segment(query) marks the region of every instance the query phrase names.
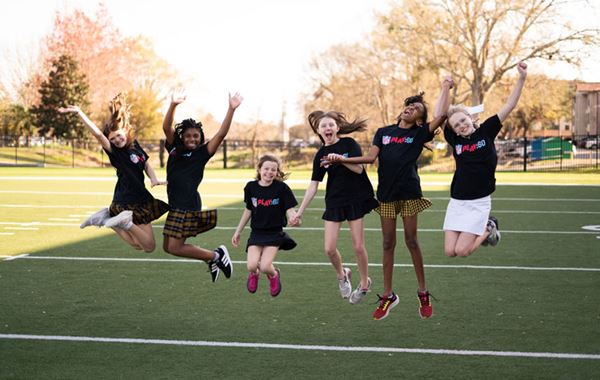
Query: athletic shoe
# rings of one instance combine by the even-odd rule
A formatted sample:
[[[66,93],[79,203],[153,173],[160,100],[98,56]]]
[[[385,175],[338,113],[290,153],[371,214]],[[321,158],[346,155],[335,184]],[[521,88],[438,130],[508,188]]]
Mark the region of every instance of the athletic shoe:
[[[250,272],[247,281],[247,290],[251,293],[255,293],[257,289],[260,275],[260,272],[256,273],[255,273]]]
[[[276,270],[277,275],[272,277],[268,275],[267,276],[269,280],[270,288],[270,293],[272,297],[275,297],[279,295],[281,291],[282,287],[280,277],[280,271],[277,267],[275,270]]]
[[[498,221],[495,217],[491,216],[490,215],[488,223],[492,226],[491,227],[490,234],[487,239],[487,243],[488,242],[490,246],[496,246],[499,242],[501,237],[499,229],[499,225]]]
[[[108,209],[109,208],[104,208],[99,211],[93,214],[87,218],[84,222],[80,224],[80,228],[82,229],[88,226],[95,226],[99,227],[104,226],[105,222],[110,218],[110,213]]]
[[[344,275],[344,279],[338,280],[339,284],[339,288],[342,298],[347,299],[351,294],[352,290],[351,279],[352,273],[350,269],[348,268],[343,268]]]
[[[214,260],[210,260],[212,261],[207,262],[208,268],[209,273],[210,271],[212,281],[213,283],[216,282],[219,276],[220,271],[215,261]]]
[[[430,301],[430,296],[433,297],[427,290],[424,292],[419,291],[418,290],[417,295],[419,302],[419,314],[422,319],[426,319],[431,317],[433,312],[432,311],[432,307]]]
[[[378,295],[378,299],[379,305],[373,314],[373,319],[378,320],[382,320],[388,316],[391,309],[398,305],[399,301],[398,297],[394,293],[390,296],[385,298]]]
[[[360,284],[361,283],[359,283],[357,288],[352,292],[349,298],[350,305],[351,304],[355,304],[359,303],[370,290],[372,283],[372,281],[370,277],[368,279],[368,284],[367,288],[362,288]]]
[[[133,225],[132,216],[133,212],[129,210],[126,210],[113,217],[106,220],[104,226],[110,228],[120,228],[126,230],[130,230]]]
[[[226,278],[230,278],[233,272],[233,265],[228,252],[226,246],[222,245],[217,248],[214,251],[219,254],[219,258],[216,260],[216,264],[218,267],[224,274]]]

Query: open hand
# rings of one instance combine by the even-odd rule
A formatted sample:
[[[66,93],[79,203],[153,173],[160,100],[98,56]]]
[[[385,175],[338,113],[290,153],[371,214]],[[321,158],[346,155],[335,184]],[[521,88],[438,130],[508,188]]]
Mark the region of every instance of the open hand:
[[[182,103],[186,100],[186,95],[184,91],[182,90],[175,90],[171,95],[171,104],[178,105]]]
[[[230,92],[229,97],[229,107],[234,110],[242,103],[243,99],[243,97],[237,92],[232,96]]]

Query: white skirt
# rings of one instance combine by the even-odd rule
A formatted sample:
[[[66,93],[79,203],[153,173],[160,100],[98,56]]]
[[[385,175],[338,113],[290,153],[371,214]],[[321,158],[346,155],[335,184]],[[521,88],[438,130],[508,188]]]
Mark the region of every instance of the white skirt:
[[[443,228],[444,231],[468,232],[477,235],[481,235],[485,232],[491,208],[491,195],[482,198],[471,200],[459,200],[451,198],[447,208]]]

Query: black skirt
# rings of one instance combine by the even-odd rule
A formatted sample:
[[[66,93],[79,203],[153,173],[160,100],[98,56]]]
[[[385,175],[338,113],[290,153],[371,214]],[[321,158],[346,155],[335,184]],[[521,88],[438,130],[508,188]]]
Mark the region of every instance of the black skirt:
[[[274,246],[279,247],[280,250],[290,250],[296,247],[297,243],[285,232],[281,231],[272,232],[262,231],[254,231],[253,229],[247,242],[246,251],[248,251],[248,247],[253,245],[258,246]]]
[[[323,214],[322,219],[327,221],[340,222],[348,220],[349,221],[356,220],[362,218],[369,213],[375,208],[379,206],[378,201],[374,198],[370,198],[363,201],[351,204],[346,206],[334,208],[327,208]]]

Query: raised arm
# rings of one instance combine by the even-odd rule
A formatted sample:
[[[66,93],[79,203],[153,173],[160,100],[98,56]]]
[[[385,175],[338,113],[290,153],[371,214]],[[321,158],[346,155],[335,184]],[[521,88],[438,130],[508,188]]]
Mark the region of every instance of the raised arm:
[[[227,134],[230,128],[234,113],[237,108],[241,103],[243,101],[243,97],[239,93],[235,93],[232,97],[229,93],[229,107],[225,118],[222,123],[220,128],[217,132],[209,141],[207,145],[207,149],[210,155],[213,155],[217,150],[220,145]]]
[[[238,247],[240,239],[241,233],[250,219],[251,217],[251,211],[245,208],[239,222],[237,227],[232,237],[231,241],[233,246]]]
[[[521,61],[517,66],[519,77],[516,84],[508,98],[505,104],[498,113],[498,116],[501,122],[502,122],[507,118],[511,111],[515,108],[518,103],[525,81],[527,74],[527,64]]]
[[[289,217],[290,225],[294,225],[298,224],[305,210],[313,199],[318,189],[319,183],[318,181],[311,181],[305,193],[304,197],[300,206],[298,210],[292,218]]]
[[[175,132],[173,126],[175,110],[177,106],[185,101],[186,97],[183,93],[173,93],[171,96],[171,102],[168,109],[163,121],[163,129],[166,139],[169,144],[172,144],[174,139],[174,134]]]
[[[111,148],[110,143],[108,139],[102,132],[87,116],[78,106],[74,105],[70,105],[66,107],[62,107],[58,108],[58,112],[63,113],[77,113],[87,127],[100,144],[106,151],[111,152]]]
[[[437,128],[441,126],[446,118],[446,116],[450,103],[450,90],[454,87],[454,82],[451,76],[447,76],[442,83],[442,88],[437,102],[435,107],[433,116],[434,118],[429,124],[430,132],[434,132]]]
[[[158,180],[152,167],[149,162],[150,161],[146,161],[145,166],[145,171],[147,175],[151,182],[151,187],[153,187],[159,185],[165,185],[167,181],[162,181]]]

